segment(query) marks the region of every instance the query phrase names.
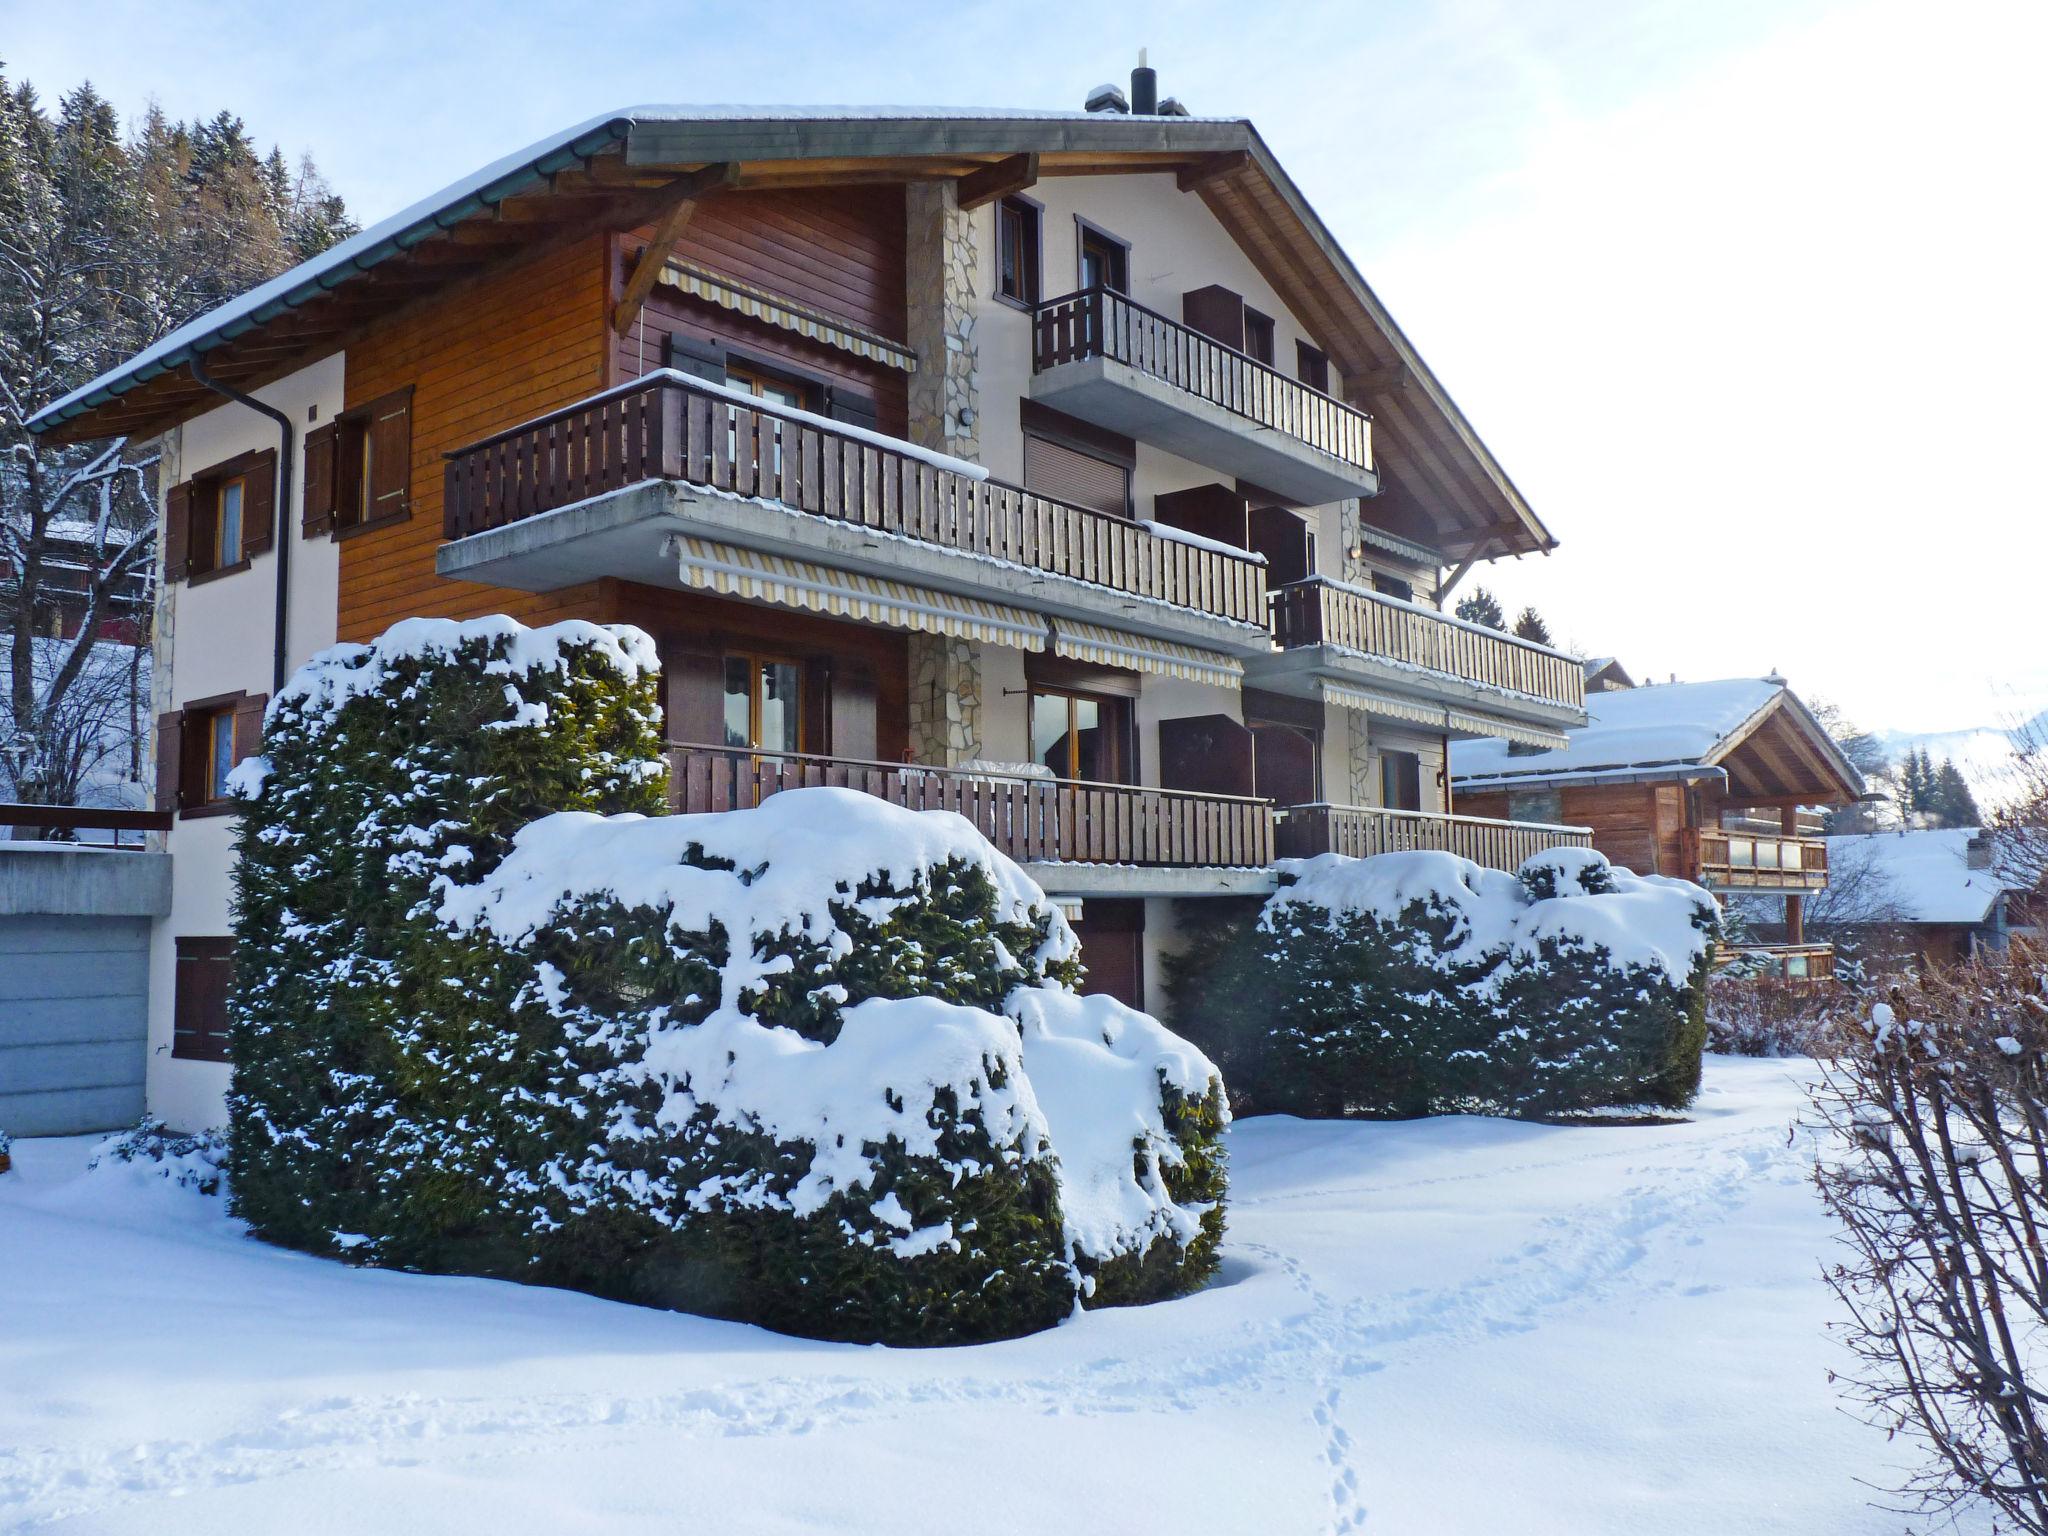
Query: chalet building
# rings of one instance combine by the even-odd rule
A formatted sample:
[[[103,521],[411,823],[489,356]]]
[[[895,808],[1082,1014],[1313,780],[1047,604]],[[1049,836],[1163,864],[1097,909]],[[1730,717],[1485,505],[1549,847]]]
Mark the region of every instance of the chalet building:
[[[152,937],[150,1104],[175,1124],[218,1118],[233,816],[223,779],[260,741],[263,706],[290,670],[330,643],[364,640],[412,614],[633,622],[660,640],[677,809],[741,808],[785,787],[826,782],[968,815],[1075,917],[1094,985],[1139,1002],[1153,994],[1180,900],[1270,891],[1275,855],[1441,845],[1503,865],[1573,833],[1454,817],[1446,750],[1459,737],[1554,750],[1585,717],[1578,659],[1446,616],[1440,600],[1474,562],[1550,550],[1555,542],[1248,122],[1187,116],[1141,74],[1085,111],[639,109],[598,118],[516,153],[196,322],[45,411],[32,426],[52,438],[160,437],[165,455],[161,596],[156,614],[157,796],[173,821],[173,909]]]
[[[1589,720],[1559,748],[1532,751],[1508,740],[1463,740],[1452,747],[1453,782],[1461,811],[1513,821],[1583,824],[1598,851],[1631,870],[1690,879],[1723,896],[1739,893],[1782,903],[1782,942],[1758,947],[1790,978],[1832,975],[1832,947],[1807,942],[1803,913],[1807,898],[1829,886],[1829,840],[1821,835],[1820,812],[1864,796],[1864,782],[1811,713],[1778,677],[1635,687],[1609,662],[1585,702]]]
[[[1828,929],[1845,953],[1853,953],[1870,978],[1901,969],[1951,964],[2004,952],[2013,936],[2034,937],[2032,893],[2024,883],[1999,870],[1992,837],[1979,828],[1900,830],[1829,837],[1829,866],[1857,887],[1858,899],[1845,907]]]

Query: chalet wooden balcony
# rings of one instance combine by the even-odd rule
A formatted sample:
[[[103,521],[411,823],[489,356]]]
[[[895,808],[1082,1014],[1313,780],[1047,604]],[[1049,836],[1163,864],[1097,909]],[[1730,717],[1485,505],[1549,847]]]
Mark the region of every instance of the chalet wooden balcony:
[[[1708,828],[1685,830],[1685,853],[1689,877],[1708,888],[1794,893],[1823,889],[1828,883],[1828,846],[1825,838]]]
[[[1754,962],[1763,980],[1800,985],[1817,985],[1833,982],[1836,972],[1836,952],[1832,944],[1764,944],[1745,946],[1716,955],[1718,964],[1725,966],[1744,959]]]
[[[1377,492],[1373,454],[1371,417],[1193,328],[1153,311],[1114,290],[1098,287],[1043,302],[1034,308],[1032,398],[1074,416],[1261,486],[1306,506]]]
[[[1532,855],[1559,847],[1591,847],[1592,834],[1588,828],[1330,804],[1288,806],[1278,811],[1275,841],[1278,857],[1305,858],[1331,852],[1359,858],[1390,852],[1423,850],[1448,852],[1493,869],[1514,872]]]
[[[1266,649],[1264,568],[1255,558],[1166,537],[1130,520],[1070,505],[977,475],[974,466],[665,370],[452,452],[446,466],[441,575],[531,590],[552,590],[607,576],[676,586],[676,566],[663,534],[679,535],[932,589],[1209,645],[1240,655]]]
[[[1277,587],[1271,597],[1272,629],[1281,651],[1247,666],[1247,684],[1298,695],[1316,695],[1387,718],[1457,735],[1493,735],[1535,746],[1563,746],[1565,730],[1585,723],[1583,669],[1579,658],[1368,589],[1319,577]]]
[[[670,744],[671,800],[677,811],[688,813],[753,808],[769,795],[793,788],[827,786],[853,789],[910,809],[951,811],[968,819],[998,850],[1022,864],[1063,862],[1160,867],[1262,868],[1273,861],[1275,823],[1269,802],[1248,798],[970,770],[689,744]]]

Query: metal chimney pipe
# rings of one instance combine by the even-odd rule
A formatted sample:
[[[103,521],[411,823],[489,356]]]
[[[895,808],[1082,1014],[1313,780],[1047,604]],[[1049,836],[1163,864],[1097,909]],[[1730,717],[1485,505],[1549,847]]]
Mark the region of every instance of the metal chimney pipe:
[[[1146,65],[1146,50],[1141,47],[1138,65],[1131,74],[1130,102],[1132,115],[1157,115],[1158,101],[1156,72]]]

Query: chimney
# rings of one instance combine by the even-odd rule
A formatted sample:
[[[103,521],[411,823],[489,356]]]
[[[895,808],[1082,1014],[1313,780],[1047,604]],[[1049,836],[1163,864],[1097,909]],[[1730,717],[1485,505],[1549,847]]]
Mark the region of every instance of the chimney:
[[[1969,839],[1966,848],[1966,867],[1973,871],[1989,871],[1992,863],[1992,849],[1990,836],[1982,831]]]
[[[1095,87],[1084,101],[1084,110],[1091,113],[1129,113],[1129,104],[1122,89],[1113,84],[1106,84]]]
[[[1130,110],[1133,115],[1158,115],[1157,73],[1147,65],[1147,49],[1141,48],[1139,52],[1139,63],[1131,73]]]

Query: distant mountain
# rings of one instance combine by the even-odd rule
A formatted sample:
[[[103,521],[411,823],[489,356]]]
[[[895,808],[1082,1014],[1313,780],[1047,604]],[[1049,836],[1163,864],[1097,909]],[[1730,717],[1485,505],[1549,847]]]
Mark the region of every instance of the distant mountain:
[[[2011,766],[2018,740],[2030,737],[2037,741],[2048,741],[2048,710],[2017,727],[1981,726],[1941,732],[1876,731],[1872,733],[1892,763],[1897,763],[1910,750],[1925,750],[1937,766],[1944,758],[1954,761],[1980,802],[1997,802],[2012,796]]]

